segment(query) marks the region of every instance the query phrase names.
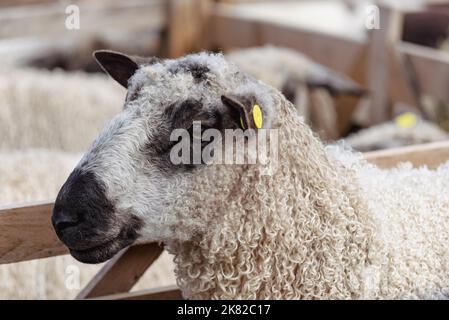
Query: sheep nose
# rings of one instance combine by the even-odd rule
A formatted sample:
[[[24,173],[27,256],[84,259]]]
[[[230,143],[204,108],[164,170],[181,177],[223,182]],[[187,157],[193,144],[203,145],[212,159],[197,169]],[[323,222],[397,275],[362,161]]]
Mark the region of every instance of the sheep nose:
[[[69,212],[65,210],[55,210],[52,216],[52,223],[58,235],[61,235],[66,228],[74,227],[78,225],[80,221],[78,215]]]

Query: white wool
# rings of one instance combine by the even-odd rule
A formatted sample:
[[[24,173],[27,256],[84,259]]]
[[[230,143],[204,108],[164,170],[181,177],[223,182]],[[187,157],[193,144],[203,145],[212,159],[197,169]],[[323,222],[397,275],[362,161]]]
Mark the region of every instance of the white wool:
[[[226,55],[227,59],[240,67],[244,71],[254,76],[265,83],[281,90],[288,75],[295,75],[298,79],[305,80],[310,75],[320,69],[320,66],[302,54],[292,49],[277,47],[266,45],[267,46],[232,51]]]
[[[364,129],[345,138],[346,142],[355,149],[361,151],[368,151],[382,149],[418,144],[447,140],[449,139],[449,134],[433,123],[422,119],[419,119],[415,126],[408,128],[401,127],[393,122],[389,122],[370,127],[371,128]]]
[[[82,152],[87,148],[98,132],[112,116],[120,111],[125,95],[125,90],[103,75],[89,75],[82,73],[67,74],[62,71],[22,70],[16,70],[6,73],[0,73],[0,96],[2,102],[0,116],[0,149],[32,148],[50,148],[69,151]]]
[[[0,151],[0,204],[4,204],[21,203],[35,201],[44,201],[54,198],[60,187],[67,178],[67,174],[73,169],[81,157],[81,154],[69,153],[39,149],[27,149],[18,151]]]
[[[363,298],[416,298],[447,299],[449,295],[448,279],[449,273],[449,249],[447,245],[449,225],[449,162],[444,163],[434,170],[428,169],[425,165],[414,169],[411,163],[401,163],[388,170],[381,169],[363,159],[362,154],[353,152],[343,140],[340,144],[327,146],[326,150],[339,161],[356,172],[356,182],[361,188],[368,207],[368,211],[375,224],[375,239],[369,256],[370,261],[363,273],[365,284]],[[396,287],[398,291],[391,290],[390,287]]]
[[[364,166],[359,171],[358,180],[367,197],[368,207],[377,226],[376,239],[385,249],[385,251],[375,252],[371,255],[372,265],[381,269],[379,286],[382,287],[388,281],[399,287],[407,287],[411,291],[402,298],[448,298],[449,291],[448,282],[449,268],[448,264],[449,250],[447,246],[449,222],[448,216],[449,202],[449,162],[434,170],[423,167],[413,170],[410,164],[403,164],[389,171],[381,170],[373,166]],[[367,297],[371,296],[373,289],[367,286]],[[390,292],[385,298],[394,298],[394,293]],[[388,277],[381,277],[388,273]],[[442,291],[436,290],[440,286]]]

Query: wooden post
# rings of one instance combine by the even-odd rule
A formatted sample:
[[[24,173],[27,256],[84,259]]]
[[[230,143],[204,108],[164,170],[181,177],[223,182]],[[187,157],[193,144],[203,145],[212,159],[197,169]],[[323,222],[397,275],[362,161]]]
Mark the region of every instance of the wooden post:
[[[396,42],[400,39],[402,31],[403,15],[399,10],[388,7],[384,5],[379,5],[379,14],[380,24],[379,29],[375,29],[371,30],[369,36],[367,84],[371,94],[370,123],[372,125],[386,121],[390,118],[390,111],[389,107],[390,101],[389,94],[390,80],[389,82],[390,73],[389,68],[391,64],[392,48],[392,44]]]
[[[449,76],[449,54],[445,52],[426,47],[408,43],[401,42],[396,45],[396,50],[402,55],[408,59],[416,75],[417,86],[421,92],[443,101],[449,100],[449,92],[448,88]]]
[[[206,44],[207,24],[207,13],[209,9],[210,1],[208,0],[167,0],[167,23],[166,46],[167,56],[173,58],[181,56],[187,53],[198,51],[204,48]]]
[[[343,137],[347,135],[351,127],[354,113],[361,100],[361,97],[357,97],[353,95],[343,94],[339,94],[334,97],[338,121],[337,122],[339,136]],[[352,79],[366,89],[367,57],[368,46],[363,46],[354,57],[352,67],[346,72],[349,76]],[[367,99],[370,95],[370,92],[367,93]]]
[[[151,243],[152,244],[138,245],[127,248],[118,254],[105,265],[77,296],[76,299],[81,299],[92,298],[107,295],[128,292],[140,278],[144,273],[160,255],[164,249],[157,244]]]

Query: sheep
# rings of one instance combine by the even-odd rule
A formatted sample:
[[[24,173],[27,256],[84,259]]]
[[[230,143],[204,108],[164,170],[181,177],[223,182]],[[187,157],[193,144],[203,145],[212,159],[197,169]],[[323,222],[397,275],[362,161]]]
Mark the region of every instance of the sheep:
[[[125,48],[137,54],[144,55],[151,55],[160,52],[160,47],[159,35],[155,32],[150,32],[146,29],[138,31],[136,30],[131,34],[125,30],[122,32],[113,32],[105,34],[77,38],[76,40],[72,39],[61,42],[54,41],[50,47],[45,49],[38,53],[34,52],[29,57],[23,58],[15,64],[35,68],[42,68],[50,70],[59,69],[70,71],[84,71],[89,73],[102,72],[101,68],[92,58],[92,51],[106,47],[116,50],[121,50]]]
[[[442,128],[446,131],[449,131],[449,108],[448,104],[440,99],[426,95],[423,95],[421,99],[422,106],[423,108],[423,112],[428,119]]]
[[[84,151],[95,134],[107,120],[120,110],[120,100],[124,98],[125,91],[101,75],[89,76],[79,73],[52,71],[23,70],[13,70],[8,74],[0,75],[0,95],[2,99],[2,108],[0,114],[0,204],[5,205],[54,199],[65,178],[70,172],[81,157],[80,152]],[[74,298],[79,291],[95,274],[101,266],[91,266],[79,263],[69,255],[9,264],[0,266],[0,299],[55,299]],[[172,273],[173,265],[170,255],[164,253],[132,290],[176,283]],[[70,275],[74,276],[75,286],[66,284],[70,279]]]
[[[47,148],[73,152],[80,152],[84,151],[99,129],[115,114],[120,111],[120,101],[125,96],[125,92],[118,86],[109,82],[104,76],[96,75],[87,75],[83,73],[74,73],[70,75],[61,71],[50,71],[27,69],[15,69],[0,74],[0,95],[2,99],[2,111],[0,115],[0,149],[43,148]],[[74,121],[85,124],[82,131],[78,126],[73,125]]]
[[[449,134],[433,123],[413,115],[416,122],[408,126],[402,126],[395,121],[390,121],[361,130],[348,136],[343,140],[354,149],[363,152],[417,144],[421,144],[438,141],[449,140]],[[408,113],[403,116],[407,116],[411,113]]]
[[[408,163],[385,171],[367,163],[360,155],[339,146],[325,147],[282,94],[275,89],[247,75],[219,54],[199,53],[177,59],[143,64],[136,63],[131,56],[101,50],[94,55],[106,71],[129,91],[123,110],[102,130],[62,187],[56,199],[52,222],[57,235],[77,260],[87,263],[98,263],[108,260],[121,248],[137,243],[160,241],[175,257],[177,282],[185,298],[284,299],[446,298],[449,290],[449,250],[446,244],[449,233],[449,163],[433,171],[426,168],[413,169]],[[268,159],[276,169],[267,172],[265,163],[221,164],[219,153],[221,147],[234,152],[235,143],[220,145],[220,135],[212,141],[195,131],[196,120],[217,134],[231,128],[249,144],[269,130],[268,143],[278,140],[276,157]],[[218,146],[213,161],[173,163],[184,138],[203,149],[186,149],[189,161],[211,146]],[[185,128],[181,132],[194,132],[180,140],[176,128]]]
[[[3,197],[0,197],[0,203],[4,204],[53,199],[57,193],[57,187],[63,183],[62,177],[74,166],[77,155],[67,154],[61,151],[80,152],[85,150],[95,134],[107,120],[120,110],[120,102],[125,95],[125,91],[114,83],[109,82],[103,75],[87,75],[82,72],[67,73],[60,70],[51,71],[28,69],[14,69],[0,75],[0,95],[4,104],[0,116],[0,149],[12,151],[11,156],[4,152],[0,157],[3,168],[0,183]],[[3,275],[0,279],[4,279],[0,297],[7,298],[73,298],[78,290],[68,290],[64,284],[66,267],[73,264],[79,266],[68,257],[57,257],[43,260],[0,266]],[[172,266],[169,255],[164,255],[155,267],[156,278],[150,274],[140,282],[136,288],[141,288],[155,285],[172,283],[173,279],[169,272],[162,272],[163,269],[171,270]],[[99,269],[80,267],[81,286]],[[270,50],[274,62],[277,49],[264,48],[262,52]],[[250,59],[255,54],[243,50],[239,56],[248,55]],[[75,123],[83,123],[81,131]],[[37,164],[31,165],[33,158]],[[50,275],[54,280],[49,280]]]
[[[324,139],[334,139],[339,138],[337,109],[341,107],[336,97],[342,95],[349,95],[358,98],[366,94],[366,90],[345,75],[330,69],[311,60],[304,55],[292,49],[268,45],[261,47],[240,49],[229,52],[226,56],[228,60],[234,63],[244,71],[281,91],[297,108],[301,115],[306,118],[314,130]]]

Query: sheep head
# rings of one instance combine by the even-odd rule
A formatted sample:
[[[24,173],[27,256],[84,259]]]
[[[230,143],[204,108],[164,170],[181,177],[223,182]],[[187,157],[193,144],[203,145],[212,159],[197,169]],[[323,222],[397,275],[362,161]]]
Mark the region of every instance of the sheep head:
[[[201,134],[208,128],[220,133],[228,129],[269,128],[273,126],[275,118],[275,106],[274,97],[279,94],[273,89],[246,75],[219,55],[204,53],[196,54],[173,60],[145,59],[135,58],[111,51],[97,51],[94,56],[106,72],[128,90],[123,110],[107,124],[61,188],[56,200],[52,220],[56,233],[75,258],[85,263],[97,263],[107,260],[123,248],[134,243],[183,239],[192,237],[202,228],[191,225],[205,224],[204,220],[213,219],[212,215],[200,219],[192,213],[181,217],[172,210],[174,204],[186,191],[196,189],[198,182],[197,178],[208,166],[204,161],[194,162],[195,154],[217,141],[207,143],[201,140],[198,151],[193,147],[188,157],[192,162],[175,163],[170,155],[182,136],[173,141],[171,137],[175,129],[194,134],[188,137],[191,143],[196,138],[193,126],[199,122]],[[255,111],[255,104],[260,109]]]

